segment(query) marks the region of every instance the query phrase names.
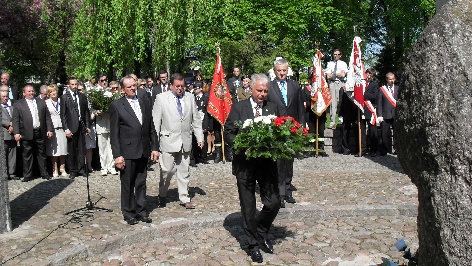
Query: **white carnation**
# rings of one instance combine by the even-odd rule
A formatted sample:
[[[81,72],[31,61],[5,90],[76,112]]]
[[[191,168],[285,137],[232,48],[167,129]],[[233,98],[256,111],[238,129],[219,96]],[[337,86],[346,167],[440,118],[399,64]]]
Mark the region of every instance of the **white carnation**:
[[[106,91],[105,93],[104,91],[104,96],[108,98],[112,97],[113,95],[110,91]]]
[[[263,121],[264,124],[271,124],[272,123],[272,119],[268,116],[264,116],[262,121]]]
[[[247,119],[243,124],[243,128],[245,128],[253,123],[253,120],[251,119]]]
[[[259,116],[259,117],[254,118],[254,122],[257,123],[262,121],[263,120],[263,116]]]

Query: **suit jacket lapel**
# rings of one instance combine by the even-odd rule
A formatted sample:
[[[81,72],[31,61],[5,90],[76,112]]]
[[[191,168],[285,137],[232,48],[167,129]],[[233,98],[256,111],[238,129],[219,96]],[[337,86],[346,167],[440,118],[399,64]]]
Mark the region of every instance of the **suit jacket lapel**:
[[[273,86],[274,91],[275,91],[278,96],[279,99],[282,104],[283,105],[285,106],[284,100],[278,83],[277,80],[278,79],[276,79],[272,81],[274,85]]]
[[[141,117],[142,115],[141,119],[142,123],[141,127],[144,123],[144,117],[146,117],[146,113],[145,106],[143,100],[138,98],[139,105],[141,110]]]
[[[251,101],[246,99],[245,104],[244,110],[248,110],[247,118],[245,119],[253,119],[255,118],[253,108],[251,104]],[[242,122],[244,122],[243,120]]]
[[[174,112],[174,115],[178,117],[180,117],[177,106],[176,99],[173,93],[169,92],[164,92],[162,93],[167,93],[167,98],[169,102],[170,107],[171,105],[172,112]]]
[[[126,97],[122,97],[121,99],[123,107],[129,114],[131,117],[135,118],[136,122],[139,124],[140,124],[138,119]]]

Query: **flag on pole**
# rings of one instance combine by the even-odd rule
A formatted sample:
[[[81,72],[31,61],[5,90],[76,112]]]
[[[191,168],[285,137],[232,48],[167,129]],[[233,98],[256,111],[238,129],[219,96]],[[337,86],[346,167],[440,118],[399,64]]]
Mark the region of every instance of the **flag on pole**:
[[[332,101],[332,97],[326,81],[324,72],[321,65],[321,59],[323,55],[318,49],[317,52],[313,58],[313,74],[311,82],[311,109],[316,115],[321,116],[324,111],[328,108]]]
[[[230,92],[224,79],[225,75],[221,61],[220,54],[218,50],[211,88],[209,92],[209,98],[207,108],[208,113],[214,117],[223,126],[229,114],[232,104],[232,100]]]
[[[353,46],[349,66],[349,70],[347,74],[346,91],[355,104],[364,112],[364,102],[365,80],[366,76],[363,61],[362,63],[362,58],[360,46],[361,38],[356,36],[353,41]]]

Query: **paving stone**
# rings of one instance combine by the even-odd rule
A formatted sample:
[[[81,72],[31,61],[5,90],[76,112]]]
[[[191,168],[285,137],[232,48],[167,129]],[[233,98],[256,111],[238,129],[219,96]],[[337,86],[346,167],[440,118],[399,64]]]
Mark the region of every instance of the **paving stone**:
[[[166,208],[157,208],[158,182],[158,164],[148,176],[148,203],[153,224],[129,226],[124,222],[120,209],[120,184],[117,176],[90,176],[90,196],[96,207],[111,208],[112,212],[85,209],[68,215],[63,214],[84,207],[87,193],[85,178],[68,179],[56,178],[48,181],[39,179],[28,182],[9,181],[9,187],[12,215],[13,231],[0,235],[0,263],[35,246],[29,251],[4,265],[40,265],[57,255],[68,257],[75,253],[74,265],[190,265],[252,265],[250,258],[243,249],[247,246],[247,241],[238,219],[231,218],[240,212],[236,181],[231,174],[231,163],[198,165],[190,170],[190,193],[198,209],[188,210],[179,205],[176,180],[172,179]],[[403,171],[395,156],[357,158],[330,153],[330,157],[310,158],[295,160],[293,184],[298,190],[294,194],[297,202],[280,211],[269,234],[275,249],[275,254],[264,254],[264,265],[323,265],[354,261],[360,256],[366,256],[372,261],[380,263],[380,255],[402,262],[400,253],[392,245],[403,236],[413,251],[418,245],[416,230],[416,217],[408,209],[397,211],[402,206],[417,206],[417,191]],[[104,250],[90,257],[78,251],[97,247],[93,241],[97,241]],[[142,243],[131,239],[146,239]],[[328,261],[329,258],[340,258],[336,261]],[[231,221],[230,226],[222,222]]]

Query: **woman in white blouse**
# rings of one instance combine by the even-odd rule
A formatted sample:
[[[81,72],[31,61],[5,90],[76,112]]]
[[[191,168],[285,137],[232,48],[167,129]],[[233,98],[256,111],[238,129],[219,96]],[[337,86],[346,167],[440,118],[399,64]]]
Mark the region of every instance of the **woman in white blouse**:
[[[66,177],[67,175],[65,168],[65,163],[67,152],[67,139],[64,131],[62,127],[62,124],[60,116],[60,100],[58,97],[58,89],[57,85],[53,84],[48,86],[47,91],[49,98],[46,102],[47,107],[50,113],[52,121],[54,126],[55,132],[51,138],[46,139],[46,154],[51,157],[52,164],[53,168],[53,177],[58,177],[58,160],[60,167],[60,172],[62,177]]]

